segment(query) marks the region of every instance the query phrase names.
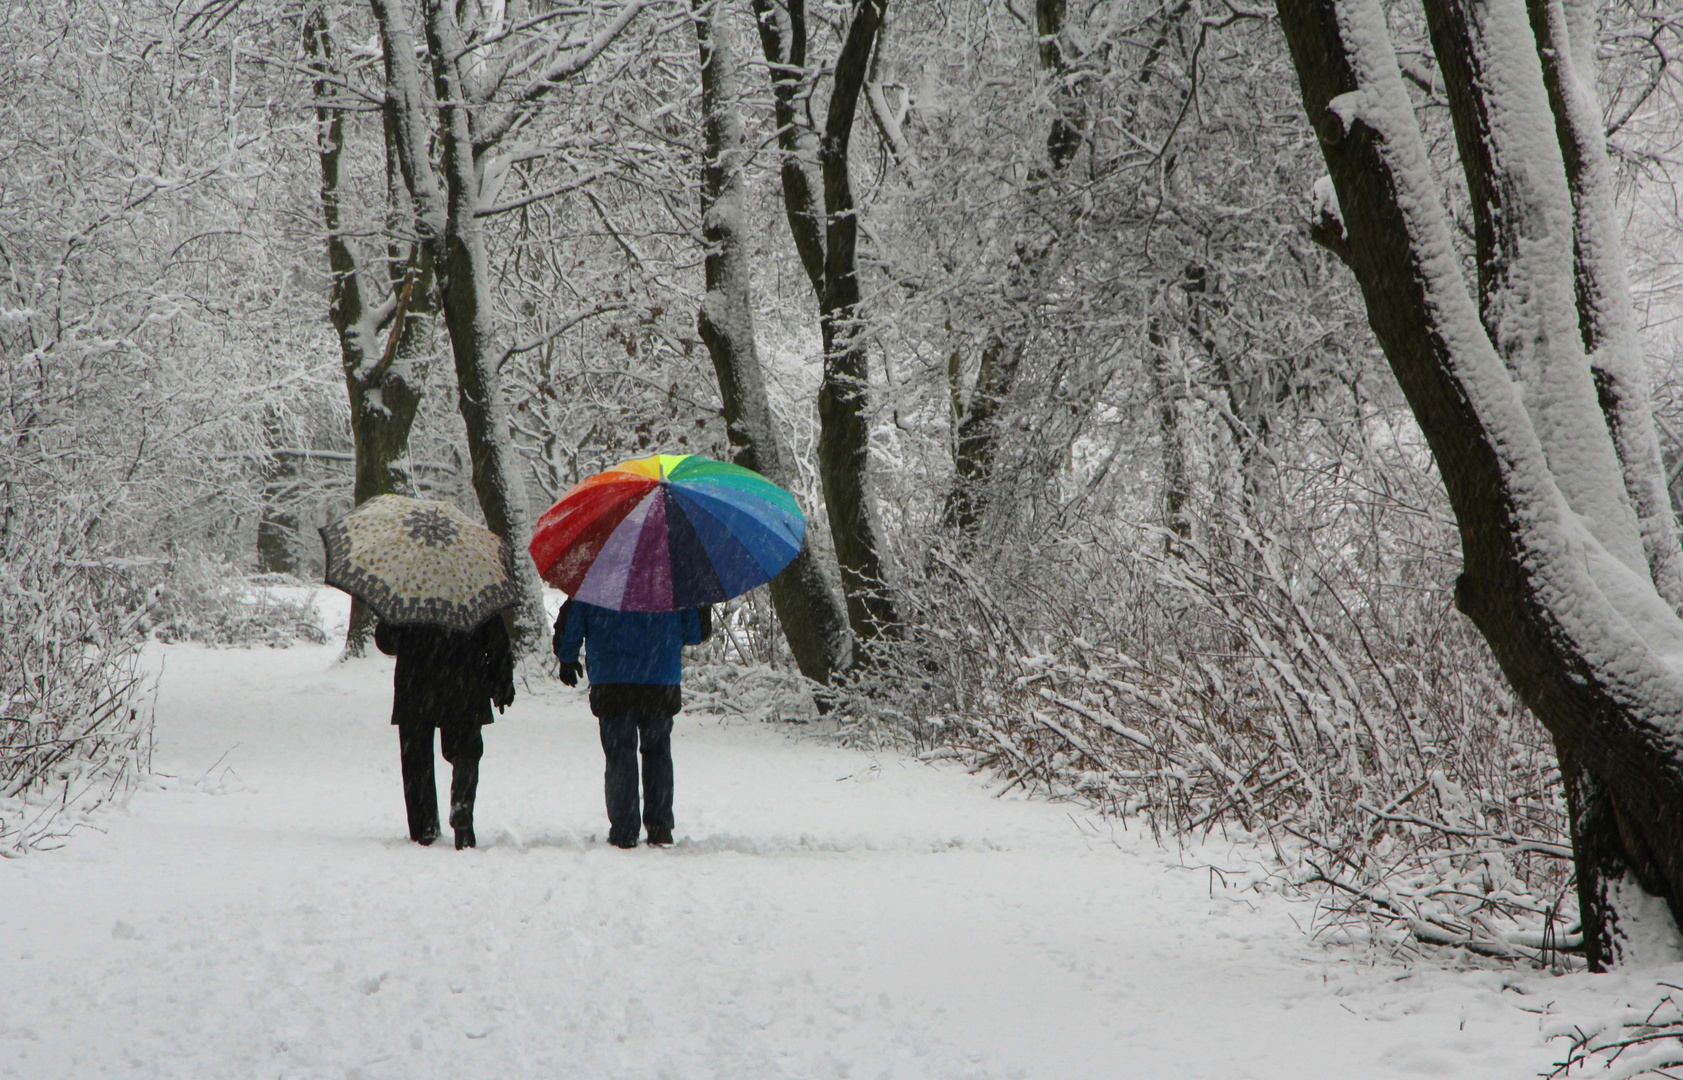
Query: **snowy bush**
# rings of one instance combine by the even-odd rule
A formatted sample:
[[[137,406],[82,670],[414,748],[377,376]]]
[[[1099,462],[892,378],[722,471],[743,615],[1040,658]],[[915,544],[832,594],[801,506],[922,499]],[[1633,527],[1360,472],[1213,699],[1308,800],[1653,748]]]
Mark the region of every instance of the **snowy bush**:
[[[216,559],[201,555],[181,558],[172,563],[169,572],[155,588],[141,627],[161,642],[193,641],[211,645],[287,647],[299,641],[324,644],[327,636],[302,581],[283,574],[246,575]]]
[[[1678,986],[1662,982],[1659,987],[1672,991],[1647,1010],[1627,1006],[1613,1014],[1588,1022],[1556,1026],[1547,1032],[1552,1038],[1568,1041],[1570,1050],[1547,1076],[1551,1078],[1572,1076],[1575,1068],[1604,1080],[1630,1080],[1637,1077],[1673,1077],[1675,1068],[1683,1065],[1683,1009],[1677,1002]]]
[[[789,653],[768,601],[763,595],[751,594],[713,608],[713,636],[709,642],[688,652],[684,668],[684,710],[758,720],[806,722],[816,717],[815,691],[823,692],[800,673]]]
[[[75,499],[35,500],[17,481],[4,484],[4,522],[0,529],[0,710],[0,855],[14,855],[30,847],[52,846],[98,807],[124,793],[137,772],[148,766],[151,718],[138,661],[140,608],[127,566],[99,558],[85,543],[87,506]]]
[[[1547,735],[1519,706],[1476,632],[1451,606],[1454,560],[1446,521],[1390,510],[1368,534],[1319,521],[1299,502],[1305,528],[1298,538],[1258,532],[1239,513],[1210,510],[1191,539],[1150,527],[1085,527],[998,555],[983,572],[936,543],[926,551],[922,577],[901,593],[910,617],[906,640],[882,648],[877,672],[837,694],[837,710],[861,737],[894,739],[921,751],[948,746],[1010,787],[1084,802],[1117,815],[1141,813],[1164,838],[1232,831],[1274,845],[1281,867],[1275,886],[1316,900],[1316,932],[1398,951],[1445,945],[1492,957],[1568,966],[1578,943],[1561,777]]]

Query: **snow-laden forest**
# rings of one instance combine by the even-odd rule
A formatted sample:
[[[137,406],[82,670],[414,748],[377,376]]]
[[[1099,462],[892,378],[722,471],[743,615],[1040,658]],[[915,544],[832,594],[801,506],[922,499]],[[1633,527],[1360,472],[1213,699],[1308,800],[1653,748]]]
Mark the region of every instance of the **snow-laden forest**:
[[[145,1006],[158,990],[111,950],[178,964],[191,936],[162,922],[174,887],[206,934],[252,932],[169,976],[173,986],[257,949],[212,980],[221,1030],[267,1040],[236,1071],[282,1075],[425,1075],[448,1064],[510,1075],[1231,1075],[1253,1016],[1215,998],[1305,963],[1357,972],[1365,1018],[1414,1014],[1373,989],[1402,976],[1480,1001],[1460,1013],[1498,1026],[1463,1057],[1430,1022],[1362,1057],[1352,1029],[1326,1034],[1349,1075],[1637,1075],[1681,1062],[1683,904],[1683,213],[1676,178],[1683,149],[1682,17],[1667,0],[1183,0],[39,0],[0,7],[0,817],[0,990],[37,995],[24,1019],[0,1018],[0,1073],[225,1076],[213,1049],[183,1056],[130,1016],[78,1058],[71,1021]],[[576,483],[627,457],[696,453],[752,467],[796,494],[808,517],[805,548],[773,582],[716,610],[718,634],[686,657],[675,863],[612,865],[588,814],[598,759],[577,692],[556,684],[546,596],[525,551],[538,516]],[[330,602],[317,528],[390,492],[451,502],[520,552],[520,705],[487,732],[485,850],[444,873],[430,853],[406,885],[389,703],[369,609]],[[566,1038],[531,1040],[543,1009],[495,1020],[542,977],[469,965],[471,1048],[348,1055],[395,1003],[308,1013],[241,980],[375,995],[411,935],[446,938],[460,909],[496,909],[476,947],[500,956],[514,936],[617,999]],[[1172,965],[1176,934],[1192,942],[1196,989],[1110,1042],[1016,1021],[1013,1000],[1133,985],[1126,964]],[[828,920],[786,970],[712,958],[699,935],[658,954],[610,908],[599,873],[742,946],[762,918]],[[443,890],[414,924],[290,881],[285,910],[250,900],[301,855],[325,889]],[[939,928],[976,956],[930,982],[869,959]],[[826,947],[859,959],[815,999],[861,1026],[791,1034]],[[501,910],[558,875],[573,922],[513,931]],[[1267,962],[1220,957],[1213,905],[1256,913]],[[1071,980],[1008,986],[1013,949],[1046,933]],[[865,770],[926,778],[830,798],[812,777]],[[825,869],[844,876],[888,938],[843,923]],[[979,853],[1039,846],[1107,855],[1054,866]],[[713,873],[796,889],[768,914]],[[938,921],[887,918],[898,888],[943,907]],[[149,917],[80,898],[117,882]],[[1297,1049],[1256,1063],[1255,1075],[1305,1075]],[[1102,1064],[1144,1031],[1156,1042],[1120,1073]],[[631,1028],[653,1043],[616,1057],[595,1044]],[[894,860],[961,850],[961,874]],[[343,1054],[291,1058],[326,1025]],[[629,934],[648,985],[612,966]],[[1166,864],[1208,879],[1149,891]],[[1107,969],[1069,936],[1077,907]],[[1278,1028],[1311,1048],[1322,1015]],[[351,968],[332,966],[317,934],[343,939]],[[159,1008],[202,1015],[208,1001],[173,995]],[[736,786],[786,768],[764,799]],[[240,1016],[284,1014],[255,1035]]]

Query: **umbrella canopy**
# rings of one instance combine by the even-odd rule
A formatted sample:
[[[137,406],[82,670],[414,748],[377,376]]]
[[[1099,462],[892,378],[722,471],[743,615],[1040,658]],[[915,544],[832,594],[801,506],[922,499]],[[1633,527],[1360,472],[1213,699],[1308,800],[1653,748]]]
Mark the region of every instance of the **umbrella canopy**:
[[[538,521],[529,550],[540,574],[547,582],[581,601],[621,611],[669,611],[721,602],[769,581],[801,551],[806,521],[793,496],[754,471],[695,455],[655,455],[622,463],[576,484]]]
[[[429,624],[460,631],[471,631],[491,615],[520,601],[521,594],[508,547],[493,533],[470,520],[459,508],[443,503],[389,494],[368,500],[352,512],[320,530],[326,550],[326,582],[366,602],[382,620],[396,624]]]

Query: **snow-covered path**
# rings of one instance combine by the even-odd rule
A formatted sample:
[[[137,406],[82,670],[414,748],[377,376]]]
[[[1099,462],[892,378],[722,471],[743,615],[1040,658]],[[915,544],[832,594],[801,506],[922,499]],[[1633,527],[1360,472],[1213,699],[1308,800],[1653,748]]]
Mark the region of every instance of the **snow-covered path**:
[[[1161,850],[1148,837],[1082,822],[1065,807],[994,794],[962,770],[838,748],[780,727],[681,715],[675,734],[679,847],[625,852],[604,845],[600,747],[582,693],[557,686],[529,690],[486,734],[476,852],[407,843],[389,710],[390,661],[336,665],[331,647],[243,651],[163,648],[155,768],[171,775],[59,852],[0,862],[0,1076],[70,1078],[958,1077],[1124,1078],[1523,1077],[1545,1070],[1559,1049],[1541,1040],[1539,1011],[1588,979],[1370,966],[1308,940],[1292,922],[1308,912],[1277,898],[1225,891],[1203,864],[1240,865],[1238,852]]]

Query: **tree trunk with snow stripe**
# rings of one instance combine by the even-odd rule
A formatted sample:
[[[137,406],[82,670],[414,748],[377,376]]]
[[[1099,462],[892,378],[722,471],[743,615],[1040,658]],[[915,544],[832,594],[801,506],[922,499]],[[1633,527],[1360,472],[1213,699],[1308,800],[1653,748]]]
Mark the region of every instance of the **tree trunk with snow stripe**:
[[[1650,400],[1649,388],[1616,220],[1611,171],[1595,84],[1595,11],[1582,0],[1526,0],[1574,208],[1575,283],[1580,329],[1607,424],[1624,471],[1625,487],[1636,514],[1649,567],[1657,589],[1675,611],[1683,615],[1683,559]]]
[[[505,137],[522,127],[553,89],[586,68],[641,13],[645,0],[630,0],[603,29],[579,46],[566,37],[556,39],[545,63],[535,70],[512,55],[487,56],[486,42],[513,36],[479,26],[490,35],[470,52],[456,6],[443,0],[422,0],[426,58],[434,91],[429,101],[404,0],[369,0],[379,27],[387,81],[387,103],[396,119],[395,138],[405,179],[415,199],[418,231],[431,256],[457,374],[458,406],[466,427],[474,489],[488,527],[512,546],[525,597],[515,616],[515,635],[523,651],[533,648],[547,630],[539,580],[524,551],[531,532],[523,472],[514,447],[498,369],[506,353],[496,347],[491,279],[481,216],[488,211],[481,188],[489,160]],[[499,97],[505,83],[518,76],[532,80]],[[443,150],[439,168],[432,166],[432,140]]]
[[[775,424],[756,344],[750,297],[750,270],[744,235],[745,200],[742,170],[746,157],[738,105],[738,62],[726,10],[720,0],[695,0],[695,26],[700,54],[704,156],[702,171],[702,232],[707,247],[705,266],[706,292],[698,313],[698,328],[712,358],[735,463],[761,473],[786,488],[795,486],[790,453]],[[770,582],[770,591],[779,622],[802,674],[821,684],[828,684],[833,674],[845,671],[851,662],[851,642],[846,609],[814,541],[819,530],[808,529],[806,542],[794,562]]]
[[[312,7],[305,17],[304,46],[318,77],[314,82],[322,211],[331,281],[329,316],[338,338],[349,405],[355,464],[353,498],[357,505],[384,493],[414,494],[407,462],[410,432],[422,397],[423,373],[417,368],[425,353],[433,285],[430,257],[417,245],[385,300],[372,306],[364,302],[363,267],[341,229],[340,165],[343,149],[343,110],[335,106],[333,39],[324,7]],[[354,599],[344,647],[346,656],[363,656],[373,633],[373,614],[364,602]],[[387,195],[404,219],[409,217],[410,196],[395,183]],[[384,346],[379,343],[379,325],[389,319],[392,325]],[[393,123],[389,102],[384,120],[389,129]],[[388,140],[388,154],[396,153]]]
[[[1476,212],[1480,262],[1480,302],[1467,293],[1442,203],[1378,0],[1279,0],[1278,9],[1341,210],[1343,232],[1333,244],[1362,287],[1370,323],[1432,448],[1460,527],[1465,567],[1456,585],[1456,605],[1476,623],[1520,697],[1554,736],[1567,777],[1587,948],[1595,968],[1625,960],[1630,942],[1619,926],[1620,895],[1634,886],[1667,899],[1676,915],[1683,892],[1683,773],[1683,623],[1658,591],[1637,514],[1626,495],[1629,463],[1617,454],[1591,372],[1574,279],[1574,205],[1532,29],[1521,0],[1428,0],[1427,9]],[[1616,259],[1617,246],[1603,233],[1591,260]]]
[[[491,285],[483,227],[478,219],[480,164],[470,117],[471,104],[461,59],[465,50],[450,2],[427,0],[427,50],[431,61],[438,114],[437,136],[441,145],[446,220],[442,234],[431,236],[446,324],[449,330],[457,379],[458,407],[467,431],[474,489],[488,527],[513,548],[525,598],[515,616],[516,635],[526,651],[542,640],[546,621],[538,578],[524,551],[532,530],[522,468],[513,445],[504,396],[496,368],[494,331],[491,322]]]
[[[860,644],[900,634],[900,620],[885,576],[870,483],[868,342],[862,317],[857,255],[858,213],[853,192],[849,148],[857,103],[881,26],[885,0],[857,0],[835,68],[820,155],[825,211],[824,287],[820,301],[825,376],[817,398],[821,432],[818,450],[819,470],[855,639]],[[855,663],[864,659],[856,650]]]
[[[869,481],[869,386],[867,340],[861,318],[857,258],[858,223],[849,162],[849,145],[858,101],[882,24],[884,0],[855,0],[836,64],[822,138],[816,138],[797,116],[796,105],[807,46],[804,0],[790,0],[785,10],[764,0],[754,0],[762,45],[771,73],[780,143],[785,211],[793,239],[818,301],[825,370],[817,401],[821,432],[818,448],[820,478],[854,641],[853,664],[863,663],[867,655],[859,646],[900,633],[900,621],[884,572]],[[811,154],[817,155],[819,190],[815,191]]]

